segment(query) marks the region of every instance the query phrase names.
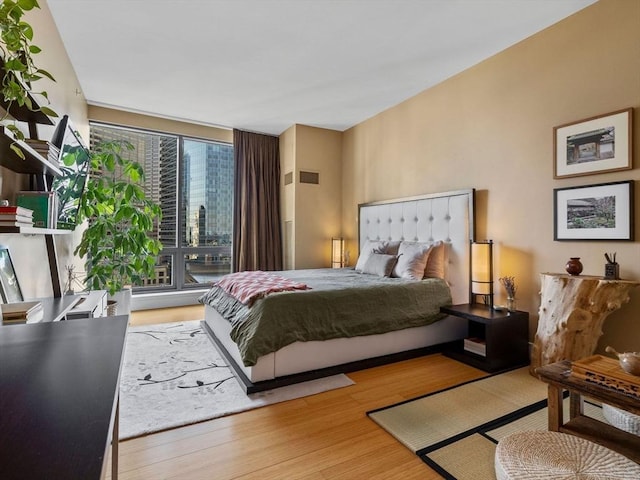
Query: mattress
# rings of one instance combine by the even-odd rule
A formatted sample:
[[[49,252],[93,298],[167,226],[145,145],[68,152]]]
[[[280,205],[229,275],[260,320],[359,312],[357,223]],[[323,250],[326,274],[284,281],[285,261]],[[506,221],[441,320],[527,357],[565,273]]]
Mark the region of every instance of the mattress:
[[[380,277],[356,272],[352,269],[311,269],[276,272],[281,276],[308,285],[309,290],[273,293],[254,302],[250,308],[214,285],[199,301],[210,306],[231,323],[230,337],[236,343],[245,366],[255,366],[258,358],[295,342],[321,341],[330,339],[370,335],[430,324],[444,317],[439,310],[440,306],[451,304],[451,292],[445,281],[434,278],[419,280]]]

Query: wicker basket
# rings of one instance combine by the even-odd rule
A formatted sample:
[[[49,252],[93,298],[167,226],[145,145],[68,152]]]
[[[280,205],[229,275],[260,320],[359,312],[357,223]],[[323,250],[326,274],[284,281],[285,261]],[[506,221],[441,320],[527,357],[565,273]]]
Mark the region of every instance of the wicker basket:
[[[106,311],[108,317],[117,316],[118,302],[114,300],[108,300],[107,303],[107,307]]]
[[[608,423],[615,427],[633,434],[640,436],[640,416],[617,408],[607,404],[602,404],[602,412],[604,417]]]

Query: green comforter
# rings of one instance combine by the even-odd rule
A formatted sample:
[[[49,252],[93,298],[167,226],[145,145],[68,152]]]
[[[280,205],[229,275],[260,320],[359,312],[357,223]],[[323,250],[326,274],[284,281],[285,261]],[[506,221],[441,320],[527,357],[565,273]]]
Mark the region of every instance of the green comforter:
[[[216,309],[221,315],[232,323],[231,337],[238,346],[245,367],[255,365],[258,358],[297,341],[311,341],[385,333],[391,331],[430,324],[444,317],[439,311],[440,306],[451,304],[451,294],[446,282],[440,279],[410,280],[380,277],[373,275],[357,273],[352,269],[311,269],[275,272],[279,275],[308,285],[312,289],[303,291],[273,293],[255,302],[250,308],[225,293],[221,288],[214,286],[198,300]]]

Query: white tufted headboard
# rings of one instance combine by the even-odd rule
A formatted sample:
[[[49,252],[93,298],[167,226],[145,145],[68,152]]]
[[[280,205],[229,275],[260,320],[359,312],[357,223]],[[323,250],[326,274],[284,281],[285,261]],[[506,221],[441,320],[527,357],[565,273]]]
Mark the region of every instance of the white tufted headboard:
[[[447,244],[448,262],[446,269],[446,279],[452,290],[453,304],[469,303],[470,241],[475,240],[474,217],[474,189],[469,189],[393,200],[359,204],[359,250],[363,247],[366,240],[409,241],[431,242],[441,240]]]

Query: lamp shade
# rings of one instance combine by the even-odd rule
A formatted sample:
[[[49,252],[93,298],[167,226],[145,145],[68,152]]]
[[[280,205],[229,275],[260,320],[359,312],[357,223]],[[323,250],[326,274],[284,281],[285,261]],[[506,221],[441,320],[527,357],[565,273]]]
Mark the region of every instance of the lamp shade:
[[[332,238],[331,243],[332,241],[331,259],[332,257],[332,268],[340,268],[344,267],[344,238]]]
[[[493,261],[492,257],[493,243],[491,239],[483,242],[472,242],[471,247],[470,284],[471,302],[475,304],[475,297],[479,296],[483,297],[484,303],[493,306]]]

